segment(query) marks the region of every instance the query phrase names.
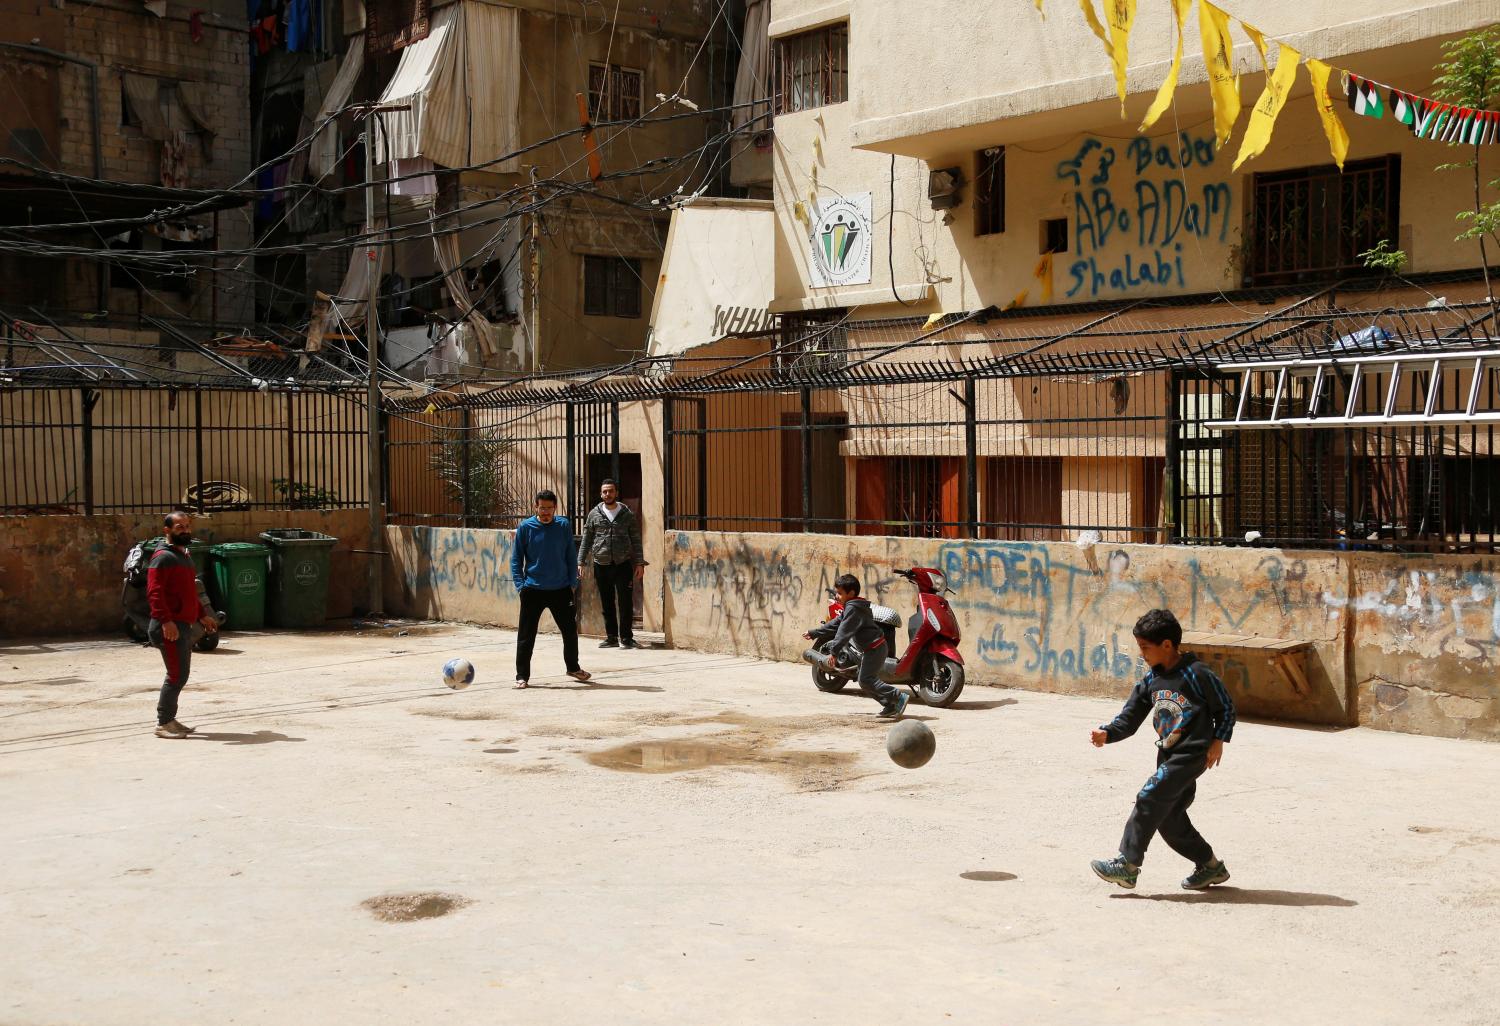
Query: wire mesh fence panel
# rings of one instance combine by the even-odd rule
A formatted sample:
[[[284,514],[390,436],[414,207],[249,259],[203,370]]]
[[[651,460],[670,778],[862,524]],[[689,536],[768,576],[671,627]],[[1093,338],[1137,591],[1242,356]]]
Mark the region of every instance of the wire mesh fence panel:
[[[173,391],[155,389],[83,388],[79,389],[36,389],[0,394],[0,513],[125,514],[176,508],[207,512],[247,509],[348,508],[367,504],[366,423],[361,396],[315,390],[271,392],[208,389]]]

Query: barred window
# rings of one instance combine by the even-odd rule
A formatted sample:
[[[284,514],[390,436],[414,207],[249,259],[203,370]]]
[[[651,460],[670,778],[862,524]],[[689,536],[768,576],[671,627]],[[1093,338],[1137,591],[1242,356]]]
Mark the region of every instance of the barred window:
[[[643,90],[643,73],[638,70],[626,68],[619,65],[591,62],[589,66],[588,101],[589,117],[591,121],[622,121],[641,118]]]
[[[775,112],[780,115],[845,102],[848,98],[848,24],[840,23],[774,41],[773,81],[775,88]]]
[[[1003,233],[1005,229],[1005,146],[995,146],[978,151],[976,157],[975,208],[975,234],[979,236]]]
[[[641,314],[641,261],[629,258],[598,256],[584,256],[584,314],[592,316],[609,316],[625,318],[639,318]]]
[[[1396,155],[1346,163],[1342,174],[1334,164],[1253,175],[1254,202],[1249,265],[1246,270],[1251,285],[1286,284],[1366,271],[1358,255],[1384,240],[1397,245],[1399,218],[1400,160]]]

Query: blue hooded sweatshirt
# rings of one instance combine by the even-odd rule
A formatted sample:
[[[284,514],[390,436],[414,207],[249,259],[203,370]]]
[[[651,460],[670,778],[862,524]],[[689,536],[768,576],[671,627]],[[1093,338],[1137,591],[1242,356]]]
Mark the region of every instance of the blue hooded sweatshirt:
[[[516,531],[511,562],[513,581],[518,592],[524,588],[551,590],[577,587],[578,582],[576,545],[568,519],[559,515],[549,524],[544,524],[534,516],[522,522]]]

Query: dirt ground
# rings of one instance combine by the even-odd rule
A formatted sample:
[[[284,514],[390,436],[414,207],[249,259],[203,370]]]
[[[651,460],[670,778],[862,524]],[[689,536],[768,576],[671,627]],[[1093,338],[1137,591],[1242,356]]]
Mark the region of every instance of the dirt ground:
[[[180,717],[201,732],[186,742],[151,737],[159,661],[154,652],[111,639],[0,643],[0,946],[0,1024],[403,1023],[1055,1023],[1494,1024],[1500,1021],[1500,747],[1359,730],[1328,731],[1241,722],[1222,766],[1205,777],[1193,816],[1232,870],[1233,883],[1201,896],[1178,890],[1187,864],[1158,843],[1133,894],[1099,882],[1087,860],[1113,853],[1134,793],[1150,772],[1154,750],[1146,734],[1096,752],[1087,731],[1116,709],[1108,702],[972,687],[952,710],[911,709],[936,731],[937,757],[914,772],[891,764],[872,700],[816,693],[803,667],[681,652],[583,650],[596,684],[564,681],[557,638],[542,637],[534,690],[511,689],[513,636],[505,631],[419,626],[295,635],[233,635],[217,654],[197,656]],[[439,686],[439,666],[454,654],[474,660],[479,682],[460,693]]]

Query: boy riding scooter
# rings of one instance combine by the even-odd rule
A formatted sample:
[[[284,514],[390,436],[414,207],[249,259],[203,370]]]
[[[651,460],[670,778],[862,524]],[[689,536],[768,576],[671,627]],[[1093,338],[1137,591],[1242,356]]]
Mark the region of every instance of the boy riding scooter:
[[[849,643],[861,654],[857,681],[861,688],[881,702],[880,718],[900,719],[910,697],[892,685],[881,680],[877,674],[884,665],[887,654],[884,632],[873,618],[870,602],[859,596],[861,584],[852,574],[843,574],[834,581],[834,589],[843,608],[837,617],[806,632],[803,637],[821,643],[833,638],[832,650],[838,652]]]

